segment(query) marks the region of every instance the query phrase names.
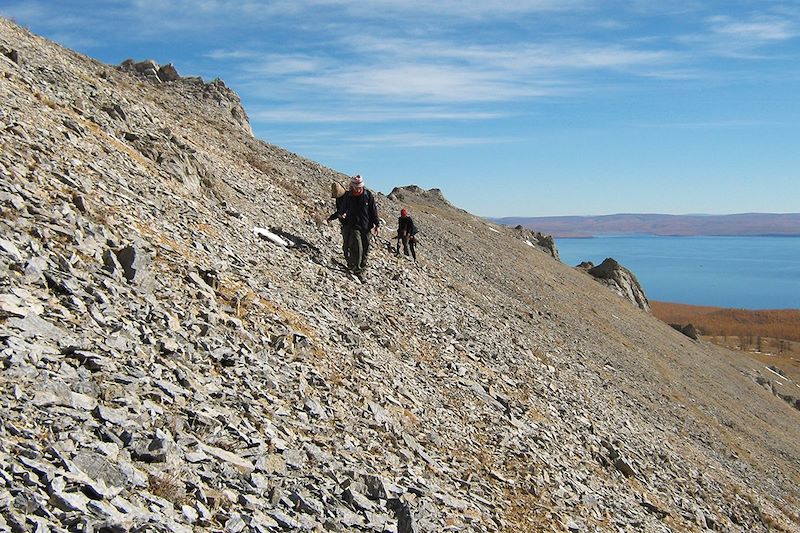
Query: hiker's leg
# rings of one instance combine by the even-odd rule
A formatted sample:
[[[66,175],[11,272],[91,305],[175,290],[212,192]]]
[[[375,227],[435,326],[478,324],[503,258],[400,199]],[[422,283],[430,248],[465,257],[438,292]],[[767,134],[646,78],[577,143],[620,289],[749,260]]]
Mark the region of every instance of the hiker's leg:
[[[342,245],[343,257],[347,260],[349,253],[350,242],[349,241],[351,232],[349,228],[344,225],[341,225]]]
[[[347,258],[348,267],[351,271],[356,272],[360,269],[360,265],[363,251],[362,250],[362,241],[360,237],[360,230],[353,228],[349,230],[349,254]]]
[[[408,246],[409,242],[409,235],[405,234],[402,239],[403,249],[404,255],[408,256],[409,254]]]
[[[365,269],[370,246],[370,230],[358,230],[359,234],[362,244],[362,250],[359,267],[360,271]]]
[[[411,254],[414,261],[416,261],[416,257],[415,248],[416,240],[412,237],[409,242]]]

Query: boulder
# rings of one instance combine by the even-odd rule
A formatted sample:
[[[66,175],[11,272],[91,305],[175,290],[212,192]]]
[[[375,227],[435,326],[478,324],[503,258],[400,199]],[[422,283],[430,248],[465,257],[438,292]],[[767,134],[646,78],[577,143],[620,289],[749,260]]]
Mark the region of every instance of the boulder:
[[[690,323],[685,325],[670,323],[671,327],[694,340],[698,340],[701,333],[694,325]]]
[[[640,308],[645,311],[650,312],[650,306],[642,287],[633,273],[621,265],[612,258],[607,258],[599,265],[595,266],[590,262],[582,262],[577,268],[583,270],[621,296],[629,300]]]
[[[181,76],[178,74],[177,70],[172,63],[168,63],[168,64],[161,66],[157,71],[158,76],[161,81],[167,82],[180,80]]]

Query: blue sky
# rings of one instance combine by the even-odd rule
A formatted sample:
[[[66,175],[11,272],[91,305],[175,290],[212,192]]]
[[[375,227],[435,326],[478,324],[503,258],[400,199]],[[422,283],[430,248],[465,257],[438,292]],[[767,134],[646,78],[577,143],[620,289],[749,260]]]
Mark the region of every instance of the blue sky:
[[[222,79],[241,95],[256,136],[346,173],[362,173],[370,187],[387,193],[396,184],[439,187],[454,204],[482,216],[540,216],[629,212],[690,213],[796,212],[800,210],[800,11],[799,1],[509,0],[505,1],[337,0],[182,0],[0,1],[0,13],[57,42],[108,63],[117,64],[128,57],[174,63],[181,74]]]

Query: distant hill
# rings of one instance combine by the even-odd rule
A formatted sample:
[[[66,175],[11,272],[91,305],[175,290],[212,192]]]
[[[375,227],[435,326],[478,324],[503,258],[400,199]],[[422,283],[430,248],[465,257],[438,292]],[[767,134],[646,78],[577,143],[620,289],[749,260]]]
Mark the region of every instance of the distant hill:
[[[727,215],[676,215],[654,214],[618,214],[599,216],[518,217],[497,218],[492,220],[504,225],[513,226],[519,225],[556,237],[585,237],[603,235],[636,234],[644,234],[668,236],[696,236],[703,235],[726,236],[762,236],[767,235],[800,236],[800,213],[782,214],[756,213],[744,213]]]

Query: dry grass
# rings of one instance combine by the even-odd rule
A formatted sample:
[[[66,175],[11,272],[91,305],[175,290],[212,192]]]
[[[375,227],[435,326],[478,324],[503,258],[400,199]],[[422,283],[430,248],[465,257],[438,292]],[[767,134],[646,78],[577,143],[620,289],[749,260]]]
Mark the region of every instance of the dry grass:
[[[660,302],[650,302],[653,315],[666,323],[694,324],[705,336],[738,336],[767,337],[800,342],[800,309],[774,310],[756,311],[752,310],[697,306]]]
[[[178,507],[187,501],[187,497],[184,485],[180,478],[176,475],[171,475],[167,473],[150,473],[148,476],[149,489],[151,493],[173,503]]]
[[[800,382],[800,310],[776,310],[758,311],[696,306],[659,302],[651,302],[652,313],[664,322],[682,324],[693,323],[703,335],[703,340],[731,349],[742,351],[752,358],[766,365],[775,366],[796,382]]]
[[[248,164],[256,170],[264,175],[271,176],[275,173],[275,169],[273,165],[268,161],[264,159],[257,156],[250,151],[246,156],[246,160]]]

